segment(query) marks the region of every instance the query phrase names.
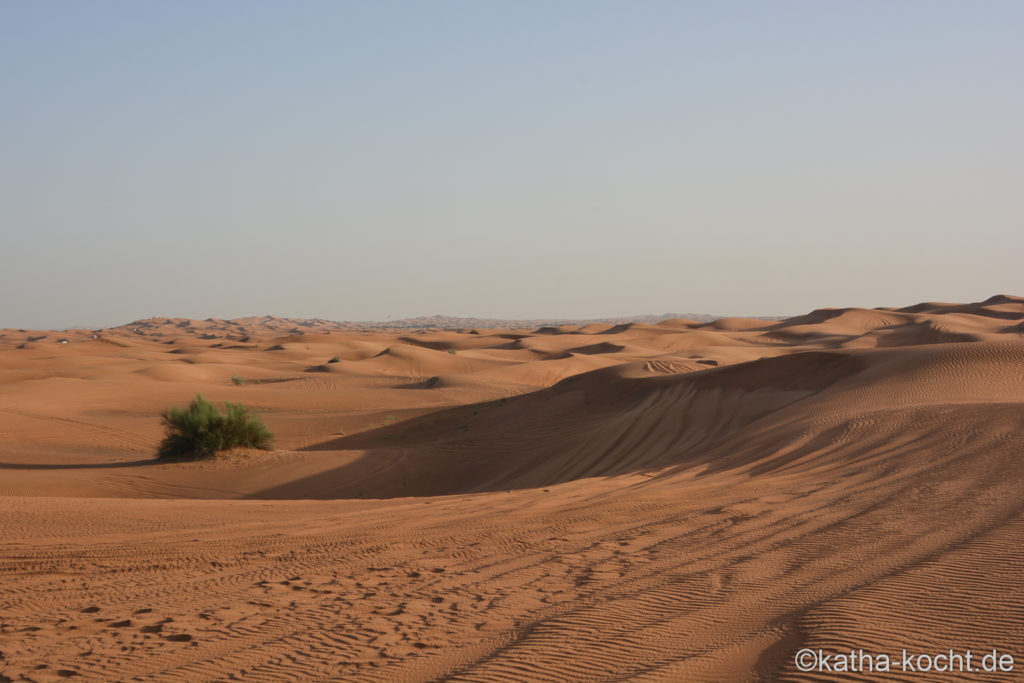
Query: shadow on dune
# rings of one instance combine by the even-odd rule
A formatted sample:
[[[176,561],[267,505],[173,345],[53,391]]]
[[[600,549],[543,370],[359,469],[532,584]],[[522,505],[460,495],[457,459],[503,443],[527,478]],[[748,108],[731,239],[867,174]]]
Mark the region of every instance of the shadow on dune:
[[[1013,342],[970,342],[894,348],[802,352],[695,372],[657,375],[644,371],[645,364],[619,365],[573,376],[549,388],[508,399],[447,409],[383,428],[321,443],[306,450],[361,452],[356,459],[334,469],[260,491],[258,498],[323,498],[432,496],[543,487],[585,478],[643,474],[648,482],[688,471],[697,478],[727,472],[753,477],[792,468],[833,470],[871,461],[872,467],[891,470],[912,452],[944,452],[950,444],[982,443],[979,433],[1000,434],[1018,429],[1024,414],[1024,344]],[[975,427],[991,419],[1003,426],[986,431]]]
[[[168,458],[161,459],[152,458],[143,460],[125,461],[85,464],[81,463],[57,464],[33,463],[14,463],[0,462],[0,470],[37,470],[41,471],[54,470],[79,470],[112,469],[151,466],[170,462]]]
[[[322,498],[427,496],[542,487],[588,477],[613,476],[672,467],[709,466],[723,455],[716,449],[741,432],[755,433],[769,416],[861,372],[866,364],[863,354],[814,351],[677,375],[646,375],[628,366],[615,366],[571,377],[553,387],[513,398],[447,409],[367,432],[331,440],[305,449],[309,451],[365,451],[357,460],[333,470],[257,492],[256,498]]]

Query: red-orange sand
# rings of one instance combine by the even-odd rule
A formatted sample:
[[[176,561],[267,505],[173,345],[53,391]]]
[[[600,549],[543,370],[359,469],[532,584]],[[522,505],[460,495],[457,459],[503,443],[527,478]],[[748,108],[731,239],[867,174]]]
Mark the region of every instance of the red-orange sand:
[[[928,303],[904,309],[826,309],[781,322],[738,319],[510,330],[352,331],[320,321],[155,319],[100,332],[0,330],[0,681],[98,680],[103,681],[567,681],[1024,680],[1024,299],[1000,295],[975,305]],[[276,450],[243,452],[195,463],[156,461],[162,408],[187,402],[196,393],[257,408],[276,435]],[[996,649],[1016,659],[1013,673],[800,672],[793,659],[800,648],[894,654]]]

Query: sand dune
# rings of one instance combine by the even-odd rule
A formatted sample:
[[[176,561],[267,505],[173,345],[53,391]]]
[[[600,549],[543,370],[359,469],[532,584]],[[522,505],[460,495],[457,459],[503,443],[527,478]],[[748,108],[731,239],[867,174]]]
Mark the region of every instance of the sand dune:
[[[928,303],[897,309],[824,309],[783,321],[740,319],[548,326],[529,329],[358,330],[323,321],[153,319],[99,331],[0,331],[0,680],[658,681],[835,680],[796,669],[793,655],[802,648],[896,654],[996,649],[1017,659],[1014,673],[848,673],[841,680],[1018,680],[1024,667],[1024,459],[1024,298],[998,295],[978,304]],[[160,410],[198,393],[257,408],[278,437],[274,451],[240,451],[202,462],[155,461]]]

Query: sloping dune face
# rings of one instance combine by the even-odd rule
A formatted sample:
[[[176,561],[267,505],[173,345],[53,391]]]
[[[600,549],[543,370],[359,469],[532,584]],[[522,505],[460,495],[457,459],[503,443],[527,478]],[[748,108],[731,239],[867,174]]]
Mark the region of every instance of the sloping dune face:
[[[657,325],[589,325],[518,329],[358,331],[324,321],[152,319],[105,331],[0,331],[0,680],[500,681],[1021,680],[1024,665],[1024,298],[998,296],[977,304],[928,303],[901,309],[825,309],[780,322],[729,318],[713,324],[676,320]],[[161,409],[197,394],[256,407],[276,435],[275,451],[236,452],[200,462],[157,461]]]

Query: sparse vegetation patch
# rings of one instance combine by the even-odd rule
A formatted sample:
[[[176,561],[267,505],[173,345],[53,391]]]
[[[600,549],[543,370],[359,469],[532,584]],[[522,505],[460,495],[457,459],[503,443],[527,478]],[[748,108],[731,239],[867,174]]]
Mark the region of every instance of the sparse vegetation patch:
[[[166,435],[159,446],[158,457],[191,456],[198,458],[210,457],[217,452],[238,447],[269,449],[272,443],[273,435],[259,417],[240,404],[225,402],[226,412],[222,412],[211,402],[198,394],[186,408],[175,406],[161,413]]]

